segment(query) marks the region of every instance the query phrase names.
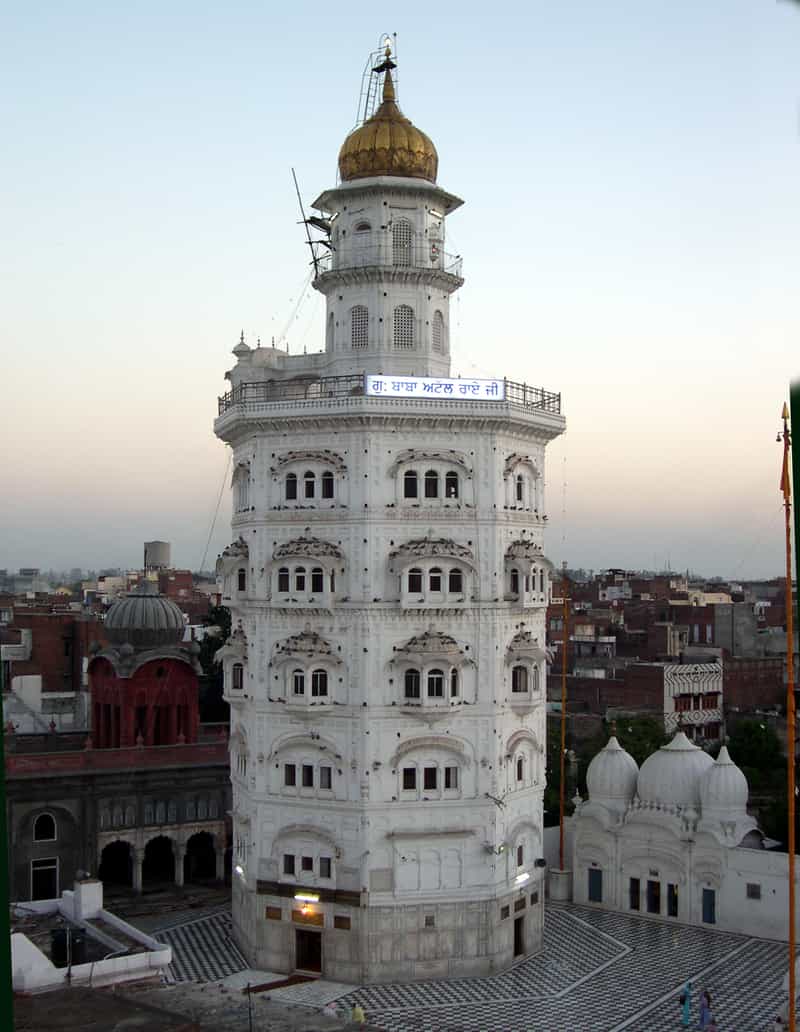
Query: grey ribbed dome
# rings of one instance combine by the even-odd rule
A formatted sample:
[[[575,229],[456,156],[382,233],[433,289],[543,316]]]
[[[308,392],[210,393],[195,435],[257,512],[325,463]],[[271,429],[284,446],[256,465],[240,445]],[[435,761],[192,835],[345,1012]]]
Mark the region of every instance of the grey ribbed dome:
[[[185,624],[182,612],[176,604],[158,593],[157,589],[149,582],[143,580],[135,590],[113,604],[106,615],[105,632],[110,642],[115,645],[129,644],[139,648],[150,648],[177,644],[182,640]]]

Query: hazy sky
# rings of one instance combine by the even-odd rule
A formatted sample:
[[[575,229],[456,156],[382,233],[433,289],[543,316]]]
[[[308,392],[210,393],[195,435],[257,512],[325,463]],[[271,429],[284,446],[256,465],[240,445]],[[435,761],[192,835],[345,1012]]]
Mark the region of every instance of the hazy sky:
[[[433,138],[440,154],[439,183],[467,201],[448,223],[448,248],[464,256],[466,282],[453,304],[453,371],[504,376],[561,391],[569,432],[549,449],[547,553],[584,567],[670,565],[741,577],[779,574],[781,567],[778,419],[790,378],[800,371],[797,304],[800,249],[800,8],[770,0],[703,0],[546,3],[331,4],[22,2],[7,0],[0,21],[0,123],[3,127],[0,333],[4,350],[1,567],[138,565],[145,538],[170,539],[176,566],[199,566],[228,459],[211,426],[239,331],[266,341],[286,328],[309,270],[289,169],[295,166],[306,202],[334,183],[337,149],[355,121],[362,68],[382,32],[398,32],[399,100],[406,114]],[[291,351],[323,348],[323,298],[310,289],[287,333]],[[228,485],[206,563],[230,540]]]

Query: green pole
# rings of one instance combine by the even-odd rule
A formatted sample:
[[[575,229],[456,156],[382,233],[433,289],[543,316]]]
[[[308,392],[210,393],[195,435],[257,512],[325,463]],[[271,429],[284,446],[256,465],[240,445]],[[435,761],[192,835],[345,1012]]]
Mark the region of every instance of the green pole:
[[[8,865],[9,844],[6,831],[6,802],[5,751],[4,746],[5,726],[0,729],[0,1028],[10,1030],[14,1028],[11,948],[9,911],[10,907]],[[5,693],[5,667],[0,659],[0,699]],[[1,705],[0,700],[0,724],[4,724]]]

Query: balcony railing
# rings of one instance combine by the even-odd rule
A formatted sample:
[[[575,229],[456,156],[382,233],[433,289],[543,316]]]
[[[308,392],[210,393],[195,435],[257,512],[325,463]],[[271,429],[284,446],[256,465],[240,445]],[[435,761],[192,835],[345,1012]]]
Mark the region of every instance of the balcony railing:
[[[365,396],[365,378],[363,374],[347,375],[249,383],[240,384],[218,398],[218,411],[221,416],[235,406],[265,405],[291,402],[309,402]],[[561,413],[561,395],[522,383],[505,380],[505,397],[485,404],[502,406],[509,405],[515,408],[540,410],[557,415]],[[426,406],[436,402],[455,405],[469,404],[469,398],[454,394],[446,397],[436,395],[412,400]],[[385,396],[370,396],[368,400],[378,404],[384,404],[398,400]]]
[[[444,252],[440,241],[428,239],[422,242],[414,240],[403,246],[393,245],[390,234],[360,233],[336,242],[335,250],[321,258],[318,263],[318,275],[334,271],[346,271],[371,267],[424,270],[436,270],[457,278],[462,279],[462,257]]]

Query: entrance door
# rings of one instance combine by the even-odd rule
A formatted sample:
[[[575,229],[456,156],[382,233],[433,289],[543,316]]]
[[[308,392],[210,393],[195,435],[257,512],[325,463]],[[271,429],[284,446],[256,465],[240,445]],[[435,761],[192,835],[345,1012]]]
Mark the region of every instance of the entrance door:
[[[524,916],[521,916],[514,919],[514,956],[524,955],[525,951]]]
[[[712,889],[704,888],[702,891],[702,919],[704,923],[715,924],[715,891]]]
[[[320,932],[296,929],[296,968],[316,972],[321,972],[322,949]]]
[[[594,868],[588,869],[588,898],[590,902],[594,902],[601,903],[603,899],[602,882],[602,869]]]

